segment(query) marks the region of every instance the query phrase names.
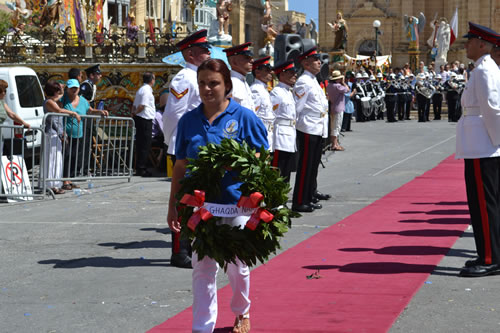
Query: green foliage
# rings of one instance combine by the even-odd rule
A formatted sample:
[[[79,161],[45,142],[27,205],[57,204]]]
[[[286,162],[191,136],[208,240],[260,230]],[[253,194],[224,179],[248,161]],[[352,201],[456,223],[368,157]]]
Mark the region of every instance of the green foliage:
[[[10,27],[12,23],[11,20],[11,14],[7,12],[0,10],[0,37],[1,37],[5,36],[8,32],[8,30]]]
[[[243,196],[248,196],[254,192],[260,192],[265,197],[260,206],[273,214],[274,218],[270,223],[260,222],[257,228],[253,231],[247,228],[242,229],[223,224],[217,224],[221,217],[215,217],[199,223],[194,232],[187,227],[187,223],[193,212],[193,207],[178,207],[182,227],[181,236],[186,239],[194,240],[193,247],[200,259],[207,256],[217,261],[221,267],[226,268],[228,263],[235,262],[237,258],[249,266],[253,266],[259,261],[263,263],[280,247],[279,240],[287,231],[292,217],[300,216],[284,206],[287,201],[290,187],[279,174],[278,170],[272,167],[269,162],[269,153],[263,147],[260,152],[260,156],[256,156],[256,151],[244,142],[241,144],[231,139],[224,139],[220,145],[210,144],[201,148],[197,159],[190,159],[188,167],[188,176],[181,181],[181,189],[177,195],[179,201],[185,193],[193,194],[195,189],[205,191],[206,202],[213,202],[219,195],[221,191],[221,178],[229,171],[243,183],[240,187]]]

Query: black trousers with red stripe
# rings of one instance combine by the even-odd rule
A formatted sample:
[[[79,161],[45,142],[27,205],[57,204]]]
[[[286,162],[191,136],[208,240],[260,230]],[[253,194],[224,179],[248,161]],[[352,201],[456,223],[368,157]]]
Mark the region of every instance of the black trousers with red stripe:
[[[297,141],[299,158],[293,196],[293,205],[295,206],[307,204],[307,205],[311,203],[313,195],[316,189],[317,184],[316,180],[322,152],[322,137],[317,135],[313,135],[297,131]]]
[[[296,158],[295,157],[295,153],[278,150],[275,150],[273,154],[272,166],[277,167],[280,171],[280,175],[285,178],[285,181],[289,183],[291,174],[295,167]]]
[[[465,175],[468,203],[477,251],[478,256],[483,259],[485,264],[500,264],[500,157],[493,158],[465,159]]]

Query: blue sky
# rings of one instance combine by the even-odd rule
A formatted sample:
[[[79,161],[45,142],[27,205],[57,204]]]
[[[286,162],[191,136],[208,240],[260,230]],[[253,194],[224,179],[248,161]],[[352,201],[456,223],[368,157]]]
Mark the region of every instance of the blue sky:
[[[311,18],[315,20],[316,23],[318,23],[318,1],[316,0],[289,0],[288,2],[289,10],[293,10],[307,14],[306,15],[306,19],[308,23]]]

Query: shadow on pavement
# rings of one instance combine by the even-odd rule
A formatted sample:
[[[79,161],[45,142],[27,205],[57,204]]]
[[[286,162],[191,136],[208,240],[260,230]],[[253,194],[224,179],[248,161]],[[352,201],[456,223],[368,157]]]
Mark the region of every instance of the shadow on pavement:
[[[417,237],[460,237],[465,232],[458,230],[446,230],[424,229],[419,230],[415,230],[395,231],[388,231],[372,232],[373,234],[390,235],[395,235]]]
[[[449,250],[451,249],[447,247],[423,246],[389,246],[378,249],[364,248],[345,248],[339,249],[339,251],[348,252],[372,252],[376,254],[391,255],[445,255],[447,254],[453,256],[468,258],[472,256],[462,252],[475,252],[473,251],[457,249]]]
[[[143,228],[139,230],[144,231],[154,231],[158,233],[164,234],[168,234],[172,231],[167,227],[165,228]]]
[[[420,211],[404,211],[398,212],[401,214],[416,214],[437,215],[469,215],[469,210],[467,209],[449,209],[447,210],[440,210]]]
[[[145,259],[140,258],[132,259],[121,259],[109,257],[90,257],[88,258],[79,258],[66,260],[54,259],[43,260],[38,262],[40,264],[54,264],[53,268],[63,268],[68,269],[88,267],[97,267],[120,268],[131,267],[150,266],[156,266],[161,267],[170,266],[170,259]]]
[[[413,273],[431,273],[436,266],[432,265],[411,264],[396,262],[366,262],[364,263],[353,263],[342,266],[330,265],[319,265],[303,266],[302,268],[314,270],[318,270],[337,269],[341,272],[368,274],[390,274]]]
[[[136,241],[124,243],[112,243],[114,242],[106,243],[102,243],[98,244],[99,246],[108,247],[112,247],[115,249],[133,249],[156,248],[171,248],[172,244],[169,242],[158,240],[150,240],[146,241]]]
[[[447,225],[454,224],[469,224],[471,219],[467,218],[432,218],[434,219],[429,219],[425,220],[421,219],[411,219],[401,220],[398,222],[405,223],[419,223],[438,224],[443,224]]]
[[[432,205],[430,204],[446,206],[461,205],[467,205],[467,202],[463,201],[458,201],[456,202],[427,202],[429,203],[423,202],[419,202],[413,203],[411,204],[418,205]]]

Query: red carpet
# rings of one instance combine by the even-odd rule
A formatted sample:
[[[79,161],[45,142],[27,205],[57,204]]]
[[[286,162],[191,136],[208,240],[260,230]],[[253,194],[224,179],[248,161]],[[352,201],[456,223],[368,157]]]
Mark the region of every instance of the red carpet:
[[[463,161],[456,161],[450,157],[436,167],[363,209],[286,251],[251,272],[251,316],[252,332],[386,332],[467,226],[469,220],[463,176]],[[154,333],[167,332],[190,332],[192,312],[189,308],[149,331]],[[234,320],[229,305],[231,288],[227,286],[219,290],[219,314],[216,332],[228,332]],[[306,275],[314,273],[318,268],[321,279],[307,279]]]

